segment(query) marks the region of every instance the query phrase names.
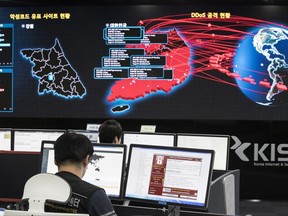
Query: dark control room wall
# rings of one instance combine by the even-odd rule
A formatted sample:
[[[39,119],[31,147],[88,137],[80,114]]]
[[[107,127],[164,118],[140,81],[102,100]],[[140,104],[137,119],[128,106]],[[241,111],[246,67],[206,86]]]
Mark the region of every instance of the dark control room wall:
[[[235,68],[231,59],[231,54],[238,46],[235,41],[243,36],[243,32],[256,34],[253,29],[258,24],[263,28],[269,25],[277,26],[275,35],[283,36],[284,40],[279,42],[280,46],[285,47],[287,32],[287,1],[231,1],[230,5],[225,5],[224,1],[219,1],[219,6],[215,11],[211,9],[214,5],[213,1],[200,1],[192,7],[190,1],[170,1],[159,1],[158,8],[164,6],[170,10],[163,11],[150,9],[154,17],[161,17],[181,10],[175,6],[181,5],[188,9],[184,12],[201,12],[194,8],[202,7],[201,14],[211,12],[237,14],[237,19],[223,26],[219,20],[209,23],[218,27],[225,26],[218,31],[228,35],[232,41],[215,37],[212,30],[203,29],[199,30],[201,24],[191,31],[186,31],[196,37],[195,41],[191,40],[188,44],[183,43],[188,36],[183,33],[170,32],[173,37],[168,47],[152,47],[150,51],[144,46],[145,52],[154,51],[149,55],[164,54],[177,54],[176,48],[185,60],[194,61],[193,68],[198,69],[194,79],[188,78],[188,83],[194,82],[194,86],[187,84],[166,94],[162,92],[158,95],[140,99],[135,102],[122,100],[114,105],[114,100],[110,103],[103,99],[108,96],[109,92],[102,89],[111,88],[115,80],[102,80],[93,89],[87,88],[87,99],[79,97],[72,104],[69,99],[53,98],[53,94],[37,94],[37,80],[30,75],[32,68],[30,62],[23,58],[15,59],[17,65],[14,72],[14,96],[19,98],[14,100],[14,112],[0,112],[0,128],[41,128],[64,129],[85,129],[87,123],[94,123],[99,124],[109,118],[117,119],[122,125],[124,130],[139,131],[142,125],[156,125],[156,132],[226,134],[231,136],[230,146],[229,169],[240,169],[240,199],[287,199],[288,191],[285,184],[288,179],[288,131],[287,98],[285,86],[287,68],[283,67],[277,73],[279,80],[275,79],[278,86],[269,93],[275,97],[268,106],[266,101],[267,86],[272,88],[269,82],[269,74],[259,78],[253,77],[248,72],[259,70],[259,75],[264,73],[258,68],[254,67],[249,70],[244,70],[247,65],[243,64],[240,82],[233,74]],[[74,36],[68,36],[71,32],[66,32],[66,40],[59,33],[60,42],[64,53],[78,72],[101,65],[101,57],[108,55],[108,46],[104,45],[102,31],[106,24],[115,22],[114,17],[91,29],[101,29],[101,35],[95,33],[90,35],[80,42],[75,42],[91,21],[82,23]],[[125,13],[117,12],[118,22],[123,24],[128,16],[131,23],[142,19],[148,23],[146,27],[151,34],[158,30],[170,29],[174,26],[166,23],[163,29],[158,26],[161,21],[154,19],[157,25],[150,23],[144,12],[134,9],[138,17],[133,17],[133,13]],[[93,7],[103,6],[108,11],[102,11],[98,16],[104,16],[117,10],[114,6],[129,6],[155,4],[151,1],[105,1],[94,2]],[[10,7],[20,13],[17,7],[28,6],[35,9],[39,6],[47,5],[47,1],[35,1],[22,2],[16,1],[4,1],[0,3],[0,17],[3,8]],[[129,105],[130,115],[114,115],[109,112],[105,112],[105,105],[109,108],[122,108],[122,104]],[[64,12],[66,6],[76,6],[89,5],[88,1],[58,1],[57,6],[62,5]],[[19,43],[23,39],[17,39],[17,32],[22,32],[21,38],[32,32],[24,31],[19,27],[21,22],[15,21],[18,25],[14,30],[16,42],[15,46],[20,52]],[[27,49],[32,43],[34,48],[38,48],[43,45],[38,41],[35,45],[36,37],[24,42]],[[238,50],[238,65],[243,60],[250,63],[250,54],[244,55]],[[101,100],[95,100],[90,96],[90,92],[96,93],[102,91],[103,96]],[[103,45],[100,49],[96,49],[93,44],[85,44],[89,40],[96,40]],[[183,60],[172,64],[170,58],[167,63],[183,71],[188,68],[178,66]],[[188,51],[205,50],[192,58],[186,56]],[[231,27],[227,30],[229,24],[234,23],[238,18],[243,25],[238,28]],[[274,57],[281,56],[282,61],[288,53],[284,48],[279,48],[283,53],[276,53]],[[53,43],[47,42],[42,50],[53,47],[55,32],[54,36],[48,39]],[[85,54],[83,50],[87,50],[94,62],[82,60]],[[254,88],[254,80],[263,81],[260,89]],[[273,35],[273,29],[267,28],[262,34]],[[100,112],[93,115],[91,109],[92,104]],[[37,28],[39,34],[42,38],[49,37]],[[198,33],[204,34],[206,30],[211,34],[201,38]],[[262,61],[262,57],[252,56],[254,61]],[[31,24],[31,20],[25,20],[21,24]],[[257,11],[257,17],[255,7],[266,6]],[[113,98],[117,100],[118,95],[111,94]],[[85,78],[83,83],[89,82],[89,78]],[[211,26],[202,20],[206,24],[204,28]],[[214,67],[211,73],[208,67]],[[19,76],[23,76],[23,80],[18,80]],[[39,101],[34,99],[41,95]],[[244,8],[240,14],[240,6]],[[283,7],[279,12],[275,9]],[[249,84],[241,84],[243,80]],[[94,47],[97,52],[94,57]],[[37,107],[41,104],[43,109]],[[169,16],[169,21],[174,20]],[[281,92],[281,97],[276,95]],[[203,9],[203,5],[209,9]],[[261,97],[256,94],[260,92]],[[90,84],[93,88],[94,83]]]

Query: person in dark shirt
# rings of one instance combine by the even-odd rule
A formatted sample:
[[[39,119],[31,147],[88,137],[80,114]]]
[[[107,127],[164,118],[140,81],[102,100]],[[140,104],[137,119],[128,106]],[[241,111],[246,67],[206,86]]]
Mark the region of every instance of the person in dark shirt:
[[[117,216],[111,203],[104,189],[91,184],[83,180],[82,179],[87,169],[89,162],[94,150],[91,141],[84,134],[77,134],[74,132],[66,132],[57,139],[54,145],[55,159],[55,163],[58,167],[58,172],[55,174],[66,180],[70,184],[72,191],[72,195],[69,202],[65,204],[61,204],[56,202],[47,201],[45,205],[45,211],[50,212],[77,213],[85,213],[91,216]]]
[[[99,142],[102,143],[113,143],[120,144],[121,142],[122,131],[122,127],[120,123],[117,121],[113,119],[110,119],[105,121],[100,125],[99,130]]]

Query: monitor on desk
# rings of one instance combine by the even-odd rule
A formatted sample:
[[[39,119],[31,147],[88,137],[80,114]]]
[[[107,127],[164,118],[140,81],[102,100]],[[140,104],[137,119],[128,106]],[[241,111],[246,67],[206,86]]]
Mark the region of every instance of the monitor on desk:
[[[38,170],[42,173],[50,173],[55,174],[57,171],[58,173],[58,167],[55,165],[54,160],[54,147],[55,141],[45,140],[44,139],[41,143],[40,163],[40,170]]]
[[[214,167],[212,168],[215,170],[220,170],[224,171],[228,170],[229,162],[230,137],[229,135],[209,134],[204,134],[182,133],[178,133],[176,136],[176,146],[179,147],[191,148],[204,149],[211,149],[215,151]]]
[[[204,211],[208,209],[208,202],[214,156],[214,151],[212,150],[194,149],[146,145],[130,144],[129,157],[125,182],[124,199],[132,201],[140,201],[167,206],[181,206]]]
[[[0,201],[7,202],[19,202],[22,198],[24,186],[27,180],[34,175],[38,173],[39,169],[38,170],[38,166],[40,159],[40,152],[6,151],[0,151],[0,171],[1,169],[0,176],[1,181],[0,188]]]
[[[71,130],[75,132],[75,133],[82,134],[88,137],[92,143],[98,143],[99,141],[99,133],[98,131],[84,130],[76,129],[78,130]]]
[[[0,128],[0,150],[6,150],[10,151],[12,148],[12,128]]]
[[[167,146],[171,147],[175,146],[176,133],[159,133],[161,132],[151,133],[138,132],[128,131],[123,131],[122,136],[121,142],[126,145],[127,145],[127,157],[126,162],[128,161],[129,147],[131,143],[135,144],[152,145]]]
[[[40,152],[41,150],[41,144],[42,140],[47,140],[56,141],[57,138],[64,133],[65,133],[66,130],[56,129],[13,129],[13,150],[20,151],[31,151]]]
[[[100,187],[104,188],[106,192],[110,199],[122,199],[124,173],[125,171],[126,145],[99,143],[98,143],[93,144],[94,152],[83,179],[84,180]],[[41,172],[52,173],[56,173],[58,170],[57,166],[54,163],[54,142],[50,141],[42,141],[41,154]]]

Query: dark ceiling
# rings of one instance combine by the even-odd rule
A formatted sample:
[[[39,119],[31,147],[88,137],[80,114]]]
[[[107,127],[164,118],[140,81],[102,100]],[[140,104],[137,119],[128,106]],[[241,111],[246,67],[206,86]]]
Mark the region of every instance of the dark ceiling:
[[[198,5],[205,4],[203,5],[211,4],[234,5],[288,5],[288,0],[49,0],[51,1],[45,0],[0,0],[0,7],[7,6],[63,6],[68,5],[66,6],[83,5],[170,5],[183,4]]]

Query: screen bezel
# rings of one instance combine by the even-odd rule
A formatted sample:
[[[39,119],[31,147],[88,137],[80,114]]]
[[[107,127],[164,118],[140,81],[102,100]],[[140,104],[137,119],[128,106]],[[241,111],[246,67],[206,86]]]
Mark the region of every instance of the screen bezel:
[[[179,138],[180,136],[191,137],[195,137],[220,138],[226,138],[227,140],[226,147],[225,145],[226,155],[226,164],[225,168],[213,168],[214,170],[227,171],[229,168],[229,157],[230,151],[229,153],[230,147],[230,135],[222,134],[210,134],[192,133],[177,133],[176,136],[176,147],[187,148],[201,148],[197,146],[186,147],[182,146],[179,146]],[[217,159],[221,159],[217,157],[218,155],[216,150],[214,148],[211,149],[215,151],[214,160],[214,167]],[[209,148],[205,148],[203,149],[207,149]]]
[[[128,164],[126,168],[126,177],[124,183],[124,189],[123,198],[126,200],[139,202],[148,203],[161,206],[175,206],[184,207],[192,210],[207,211],[208,209],[208,204],[210,192],[210,187],[212,179],[213,168],[214,156],[214,151],[205,149],[204,150],[200,149],[191,149],[187,148],[171,147],[163,146],[151,145],[131,144],[130,147],[128,159]],[[209,166],[209,171],[206,186],[205,203],[204,201],[203,206],[195,204],[196,205],[185,204],[177,202],[173,202],[157,200],[141,198],[131,197],[132,196],[127,196],[126,192],[128,183],[130,168],[131,160],[131,156],[133,149],[133,148],[137,148],[152,149],[158,150],[156,149],[169,150],[174,150],[178,152],[190,152],[192,151],[196,153],[207,153],[211,155],[211,160]]]
[[[15,133],[19,132],[36,133],[38,132],[43,133],[61,133],[63,134],[67,131],[64,129],[34,129],[14,128],[12,131],[12,150],[15,150],[15,139],[16,137]],[[39,144],[39,150],[37,150],[37,151],[33,149],[29,150],[23,150],[25,149],[16,150],[19,151],[30,151],[41,152],[41,142],[46,139],[43,139]],[[55,141],[54,139],[53,141]]]
[[[100,143],[91,143],[93,144],[93,148],[101,147],[116,148],[122,148],[123,150],[121,169],[120,187],[119,190],[119,196],[108,194],[106,195],[112,200],[122,200],[123,196],[124,184],[125,170],[126,166],[126,162],[127,146],[122,144],[101,143]],[[52,149],[55,143],[55,141],[53,141],[43,140],[41,144],[41,154],[40,159],[39,172],[42,172],[43,156],[44,150],[44,146],[47,145],[47,148]],[[46,171],[47,173],[47,170]]]

